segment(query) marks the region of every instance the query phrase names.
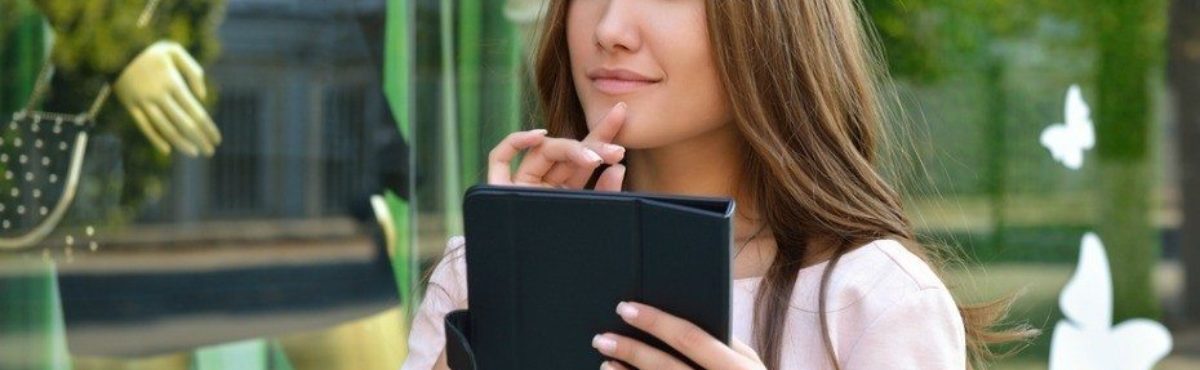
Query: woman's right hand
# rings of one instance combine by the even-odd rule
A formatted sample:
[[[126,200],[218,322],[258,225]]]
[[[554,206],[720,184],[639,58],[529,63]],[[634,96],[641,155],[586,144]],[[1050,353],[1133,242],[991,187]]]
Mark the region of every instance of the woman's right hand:
[[[610,143],[623,126],[627,113],[627,105],[618,102],[583,141],[563,138],[546,137],[547,131],[542,129],[512,133],[499,143],[489,154],[488,183],[492,185],[506,185],[582,189],[600,165],[607,164],[612,165],[603,171],[595,186],[597,191],[621,191],[626,168],[619,163],[624,157],[626,148]],[[522,151],[527,151],[519,167],[514,173],[511,169],[511,161]]]

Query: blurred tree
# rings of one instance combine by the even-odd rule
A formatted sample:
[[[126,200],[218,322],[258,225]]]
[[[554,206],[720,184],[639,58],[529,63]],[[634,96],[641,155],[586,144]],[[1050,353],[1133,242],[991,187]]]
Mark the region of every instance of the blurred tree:
[[[1200,146],[1195,144],[1200,141],[1200,105],[1192,104],[1191,100],[1200,97],[1200,0],[1172,0],[1170,10],[1168,80],[1175,99],[1174,110],[1178,133],[1175,137],[1179,153],[1180,187],[1183,207],[1183,222],[1179,229],[1181,234],[1180,249],[1185,271],[1185,304],[1184,321],[1194,325],[1200,322],[1200,196],[1195,189],[1200,189]]]
[[[986,196],[989,205],[990,235],[983,236],[994,253],[1006,252],[1009,243],[1005,238],[1008,225],[1006,208],[1009,201],[1010,161],[1009,138],[1012,124],[1010,98],[1013,93],[1007,83],[1011,68],[1022,40],[1037,39],[1038,24],[1049,18],[1064,22],[1080,22],[1088,13],[1085,3],[1044,0],[1011,1],[997,0],[916,0],[899,2],[890,0],[863,0],[863,6],[884,49],[882,54],[892,75],[907,83],[930,85],[954,78],[958,81],[974,81],[978,84],[961,84],[957,89],[979,91],[966,93],[982,96],[982,132],[986,137],[982,151],[986,163],[980,168],[983,185],[976,190]],[[929,173],[905,163],[889,163],[910,195],[943,194],[943,189],[928,189]],[[1068,39],[1067,47],[1082,49],[1090,46],[1085,39]],[[900,140],[918,140],[909,129],[901,129]],[[1039,42],[1062,42],[1058,40],[1039,40]]]
[[[998,56],[998,46],[1004,42],[1033,36],[1037,23],[1050,16],[1067,21],[1084,19],[1092,10],[1087,2],[1043,0],[911,0],[905,1],[883,0],[861,0],[865,13],[884,48],[883,52],[891,74],[915,82],[937,81],[953,73],[976,72],[986,73],[987,66],[993,63]],[[1074,47],[1082,48],[1090,46],[1080,40]]]
[[[1095,166],[1099,167],[1095,201],[1099,206],[1097,230],[1106,243],[1113,269],[1116,321],[1132,317],[1158,317],[1159,309],[1151,283],[1151,272],[1158,255],[1158,245],[1149,219],[1152,176],[1150,171],[1151,91],[1148,84],[1161,62],[1159,54],[1164,23],[1164,3],[1160,0],[1135,1],[1107,0],[1096,2],[1040,0],[913,0],[900,2],[888,0],[862,0],[867,16],[874,22],[892,75],[915,84],[936,82],[951,76],[977,76],[988,115],[979,124],[987,126],[986,192],[993,207],[993,247],[1000,248],[1009,243],[1003,240],[1007,186],[1012,180],[1005,175],[1013,154],[1007,150],[1008,131],[1020,122],[1008,123],[1011,100],[1006,84],[1008,71],[1031,46],[1078,49],[1082,55],[1096,55],[1099,69],[1087,86],[1094,86],[1098,97],[1092,109],[1098,137]],[[1081,24],[1086,31],[1081,36],[1050,40],[1037,34],[1040,26],[1046,23]],[[1013,136],[1012,140],[1037,140]]]
[[[1097,230],[1107,247],[1113,278],[1114,302],[1113,320],[1117,323],[1133,317],[1159,318],[1161,312],[1152,279],[1160,251],[1157,235],[1150,222],[1150,200],[1152,179],[1150,141],[1153,126],[1151,80],[1163,61],[1161,55],[1165,13],[1162,0],[1127,1],[1123,0],[1101,0],[1092,4],[1097,7],[1090,20],[1099,56],[1099,69],[1096,74],[1097,98],[1093,106],[1093,119],[1096,125],[1097,144],[1096,149],[1097,164],[1100,168],[1096,201],[1100,206]]]

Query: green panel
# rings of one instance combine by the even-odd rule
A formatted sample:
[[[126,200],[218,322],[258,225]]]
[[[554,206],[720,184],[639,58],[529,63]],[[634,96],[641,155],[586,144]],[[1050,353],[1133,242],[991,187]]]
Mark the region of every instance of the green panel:
[[[497,1],[488,2],[484,12],[488,17],[482,21],[485,27],[482,47],[484,84],[481,88],[483,120],[481,134],[477,140],[482,154],[479,158],[484,161],[489,148],[507,135],[522,128],[521,96],[523,75],[521,71],[522,47],[519,28],[504,16],[505,3]],[[485,173],[486,167],[480,167],[477,173]]]
[[[26,0],[17,0],[0,4],[0,116],[7,120],[10,114],[25,105],[33,88],[34,81],[43,64],[43,19]]]
[[[440,17],[442,64],[442,127],[439,146],[442,152],[442,162],[446,167],[442,168],[443,183],[442,202],[444,229],[448,234],[457,235],[462,233],[461,208],[461,194],[459,189],[463,189],[461,173],[455,170],[461,166],[459,154],[460,138],[457,133],[460,122],[458,118],[458,88],[455,64],[455,9],[453,0],[442,0]]]
[[[411,19],[411,3],[406,0],[388,0],[385,44],[384,83],[384,93],[399,130],[404,140],[411,142],[412,135],[410,107],[411,91],[410,75],[412,71],[413,48],[411,44],[412,40],[410,31]]]
[[[198,349],[195,354],[195,370],[268,370],[268,358],[271,354],[267,341],[259,339],[225,344]]]
[[[393,218],[396,242],[394,253],[392,257],[392,266],[405,315],[411,316],[416,306],[416,299],[413,294],[414,280],[414,274],[417,260],[413,255],[415,251],[412,243],[413,239],[411,213],[411,209],[408,202],[391,191],[386,191],[384,196],[390,212]]]
[[[0,254],[0,369],[58,370],[71,368],[65,337],[65,328],[54,263],[28,256]],[[0,115],[6,123],[11,114],[25,105],[33,89],[33,85],[43,63],[43,19],[26,0],[0,3]]]
[[[457,44],[458,74],[458,122],[461,150],[461,185],[466,188],[479,181],[479,174],[484,162],[481,156],[480,140],[482,124],[482,97],[484,86],[482,79],[485,66],[482,59],[484,22],[483,7],[481,0],[463,0],[458,2],[459,8]]]
[[[294,366],[292,365],[282,344],[281,344],[276,340],[272,340],[270,344],[270,359],[269,364],[271,370],[295,370]]]
[[[522,58],[519,31],[504,15],[505,3],[498,1],[482,1],[475,0],[460,2],[457,42],[457,92],[458,122],[461,150],[461,190],[485,180],[487,154],[496,143],[508,134],[521,129],[521,64]]]
[[[25,259],[18,261],[0,261],[0,269],[3,273],[0,283],[0,334],[0,369],[62,370],[71,368],[66,343],[65,328],[54,263],[47,261]]]

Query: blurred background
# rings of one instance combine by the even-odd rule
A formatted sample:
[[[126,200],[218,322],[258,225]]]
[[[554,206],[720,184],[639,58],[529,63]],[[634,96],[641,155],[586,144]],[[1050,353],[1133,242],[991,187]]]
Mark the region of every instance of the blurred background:
[[[483,180],[485,154],[506,133],[538,125],[528,52],[542,0],[0,0],[0,166],[10,174],[0,185],[0,369],[395,369],[403,361],[408,318],[421,296],[423,272],[440,257],[448,236],[461,234],[460,196],[467,187]],[[1047,369],[1055,324],[1064,319],[1059,298],[1079,264],[1081,238],[1092,231],[1104,241],[1112,284],[1112,324],[1140,317],[1164,324],[1175,343],[1157,369],[1200,369],[1200,195],[1200,133],[1200,29],[1200,0],[1084,1],[1007,0],[862,0],[868,17],[874,22],[899,98],[897,123],[886,128],[901,146],[890,172],[905,191],[907,208],[926,241],[959,251],[966,257],[947,277],[965,299],[981,301],[1020,291],[1011,321],[1025,321],[1046,332],[1025,350],[997,364],[998,369]],[[197,100],[222,136],[211,156],[189,154],[169,139],[170,155],[156,149],[132,106],[128,85],[151,85],[161,77],[186,88],[164,93],[179,102]],[[168,110],[156,120],[183,133],[204,114],[177,115]],[[1051,155],[1065,146],[1083,156],[1075,167]],[[162,41],[177,45],[184,53],[153,60]],[[1089,129],[1095,136],[1091,147],[1074,140]],[[189,59],[204,70],[199,80],[190,79]],[[57,204],[68,204],[60,218],[52,217]],[[167,61],[157,68],[139,68],[156,60]]]

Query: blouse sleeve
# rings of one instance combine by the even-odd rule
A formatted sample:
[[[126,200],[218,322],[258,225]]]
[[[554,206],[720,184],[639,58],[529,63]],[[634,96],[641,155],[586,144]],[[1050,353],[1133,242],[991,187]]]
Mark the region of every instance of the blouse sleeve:
[[[847,354],[844,369],[965,369],[966,363],[965,334],[961,317],[950,293],[943,288],[928,288],[913,292],[880,314],[866,328]]]
[[[442,259],[435,268],[428,283],[423,301],[413,319],[409,336],[407,357],[401,368],[403,370],[425,370],[432,369],[444,350],[445,340],[443,323],[445,315],[452,311],[467,308],[467,293],[464,246],[466,241],[461,237],[453,237],[449,241]]]

